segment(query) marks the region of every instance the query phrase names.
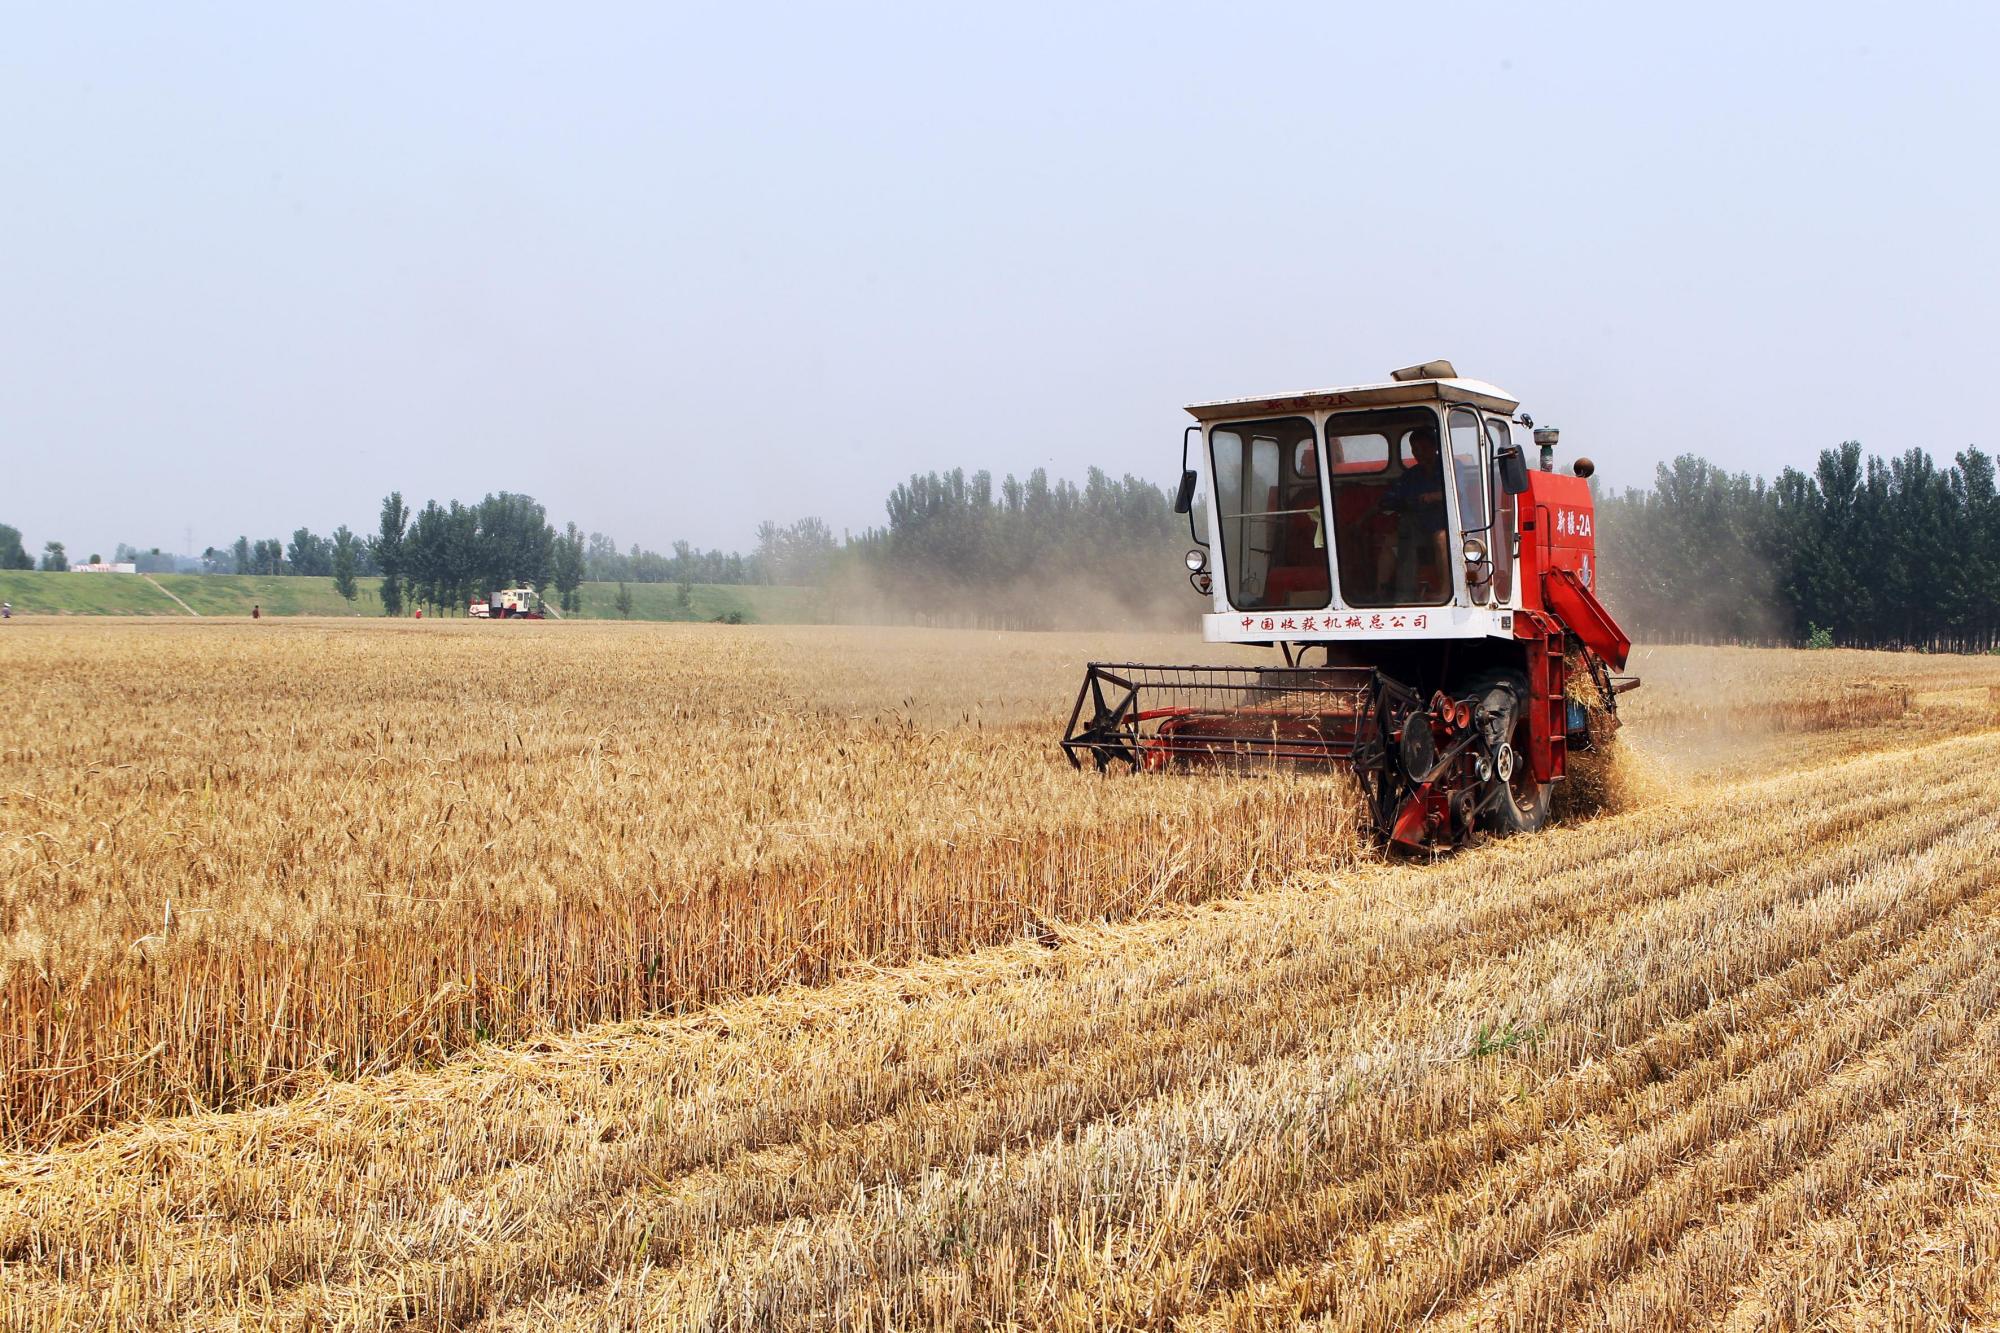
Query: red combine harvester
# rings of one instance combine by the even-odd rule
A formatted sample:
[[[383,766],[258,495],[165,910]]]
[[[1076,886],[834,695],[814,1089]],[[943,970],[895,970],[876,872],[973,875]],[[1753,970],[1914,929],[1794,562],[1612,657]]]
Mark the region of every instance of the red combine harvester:
[[[1348,765],[1361,781],[1377,834],[1406,849],[1453,847],[1487,831],[1506,833],[1540,829],[1571,756],[1615,729],[1617,696],[1639,683],[1623,671],[1631,642],[1597,599],[1591,463],[1579,458],[1568,476],[1552,471],[1558,431],[1537,428],[1509,394],[1436,361],[1394,372],[1391,382],[1191,405],[1176,510],[1187,514],[1196,545],[1186,558],[1192,584],[1214,602],[1203,623],[1207,641],[1279,647],[1286,665],[1261,668],[1091,663],[1061,744],[1072,763],[1150,771],[1212,766]],[[1527,464],[1528,441],[1539,450],[1539,470]]]

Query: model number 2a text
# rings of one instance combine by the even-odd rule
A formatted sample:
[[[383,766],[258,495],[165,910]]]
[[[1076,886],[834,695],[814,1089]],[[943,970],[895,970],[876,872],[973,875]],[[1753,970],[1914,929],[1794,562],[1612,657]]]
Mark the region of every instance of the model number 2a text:
[[[1557,509],[1554,514],[1554,527],[1556,532],[1565,535],[1588,537],[1592,536],[1592,525],[1590,512],[1565,509]]]

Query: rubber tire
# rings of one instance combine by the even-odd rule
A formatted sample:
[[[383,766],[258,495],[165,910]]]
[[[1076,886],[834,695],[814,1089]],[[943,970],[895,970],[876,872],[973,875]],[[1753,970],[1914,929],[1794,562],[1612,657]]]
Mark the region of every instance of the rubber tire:
[[[1548,821],[1551,805],[1553,784],[1523,781],[1521,776],[1528,771],[1527,738],[1529,723],[1520,709],[1530,695],[1526,677],[1522,672],[1502,669],[1479,673],[1454,692],[1458,697],[1481,701],[1495,688],[1506,689],[1516,701],[1509,739],[1515,750],[1516,781],[1502,785],[1500,798],[1488,813],[1491,829],[1502,836],[1540,831]]]

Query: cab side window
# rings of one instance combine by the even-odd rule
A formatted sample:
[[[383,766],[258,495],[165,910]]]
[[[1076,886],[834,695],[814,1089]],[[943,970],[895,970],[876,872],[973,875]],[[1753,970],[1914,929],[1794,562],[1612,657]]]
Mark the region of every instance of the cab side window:
[[[1488,417],[1486,424],[1492,468],[1489,482],[1495,505],[1494,524],[1489,543],[1494,569],[1494,591],[1496,599],[1505,603],[1512,595],[1514,564],[1514,545],[1516,538],[1516,497],[1506,492],[1500,484],[1497,468],[1500,451],[1512,443],[1510,423],[1497,417]]]
[[[1458,500],[1460,528],[1469,532],[1484,528],[1488,522],[1486,472],[1483,456],[1481,423],[1477,414],[1468,408],[1454,408],[1449,417],[1452,464]]]

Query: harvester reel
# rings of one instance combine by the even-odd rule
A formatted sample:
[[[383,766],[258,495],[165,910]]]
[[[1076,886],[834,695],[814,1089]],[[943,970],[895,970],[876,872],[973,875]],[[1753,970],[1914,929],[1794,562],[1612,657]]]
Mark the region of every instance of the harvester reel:
[[[1085,692],[1090,701],[1092,712],[1088,722],[1080,727],[1076,725],[1085,698],[1081,694],[1072,717],[1072,740],[1064,748],[1073,766],[1078,766],[1077,749],[1087,750],[1100,773],[1106,773],[1113,759],[1127,763],[1134,772],[1143,767],[1137,721],[1137,690],[1130,681],[1093,669],[1086,681]],[[1113,687],[1116,703],[1107,703],[1105,688],[1107,682]]]

